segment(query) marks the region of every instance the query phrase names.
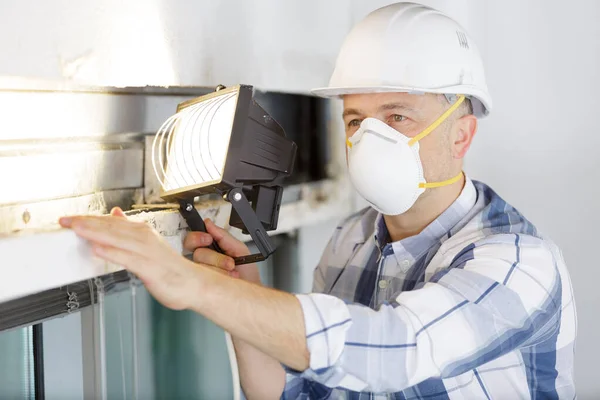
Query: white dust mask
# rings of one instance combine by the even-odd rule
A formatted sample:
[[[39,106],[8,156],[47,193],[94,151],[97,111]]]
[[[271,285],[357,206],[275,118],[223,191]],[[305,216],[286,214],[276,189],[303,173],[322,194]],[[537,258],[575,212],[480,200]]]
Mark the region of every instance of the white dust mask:
[[[347,140],[348,152],[348,164],[350,179],[358,193],[375,209],[385,215],[396,215],[403,214],[412,207],[420,195],[428,188],[440,187],[456,183],[462,176],[462,172],[447,181],[427,183],[424,177],[422,164],[420,158],[418,141],[433,131],[457,109],[464,100],[464,96],[459,96],[458,100],[441,116],[425,130],[413,138],[409,138],[380,120],[373,118],[367,118],[363,120],[359,129]]]

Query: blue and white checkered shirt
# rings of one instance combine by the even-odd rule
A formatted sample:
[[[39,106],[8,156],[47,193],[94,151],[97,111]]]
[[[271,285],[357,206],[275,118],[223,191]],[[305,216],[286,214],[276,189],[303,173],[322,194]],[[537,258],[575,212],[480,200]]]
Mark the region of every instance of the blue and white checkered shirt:
[[[570,279],[560,251],[514,208],[483,183],[468,179],[458,199],[443,214],[416,236],[390,243],[383,217],[370,208],[348,218],[335,231],[314,274],[313,293],[297,295],[304,311],[310,366],[306,371],[288,371],[283,399],[574,399],[573,365],[576,322],[575,306]]]

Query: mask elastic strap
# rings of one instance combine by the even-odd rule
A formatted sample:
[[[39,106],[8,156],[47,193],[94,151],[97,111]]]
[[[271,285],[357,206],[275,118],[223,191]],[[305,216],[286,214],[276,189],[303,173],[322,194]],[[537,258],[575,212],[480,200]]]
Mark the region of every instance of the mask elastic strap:
[[[458,100],[454,104],[426,129],[416,136],[410,139],[408,143],[409,146],[413,146],[417,142],[429,134],[434,130],[442,123],[462,104],[465,99],[465,95],[458,95]]]
[[[419,188],[436,188],[449,185],[455,183],[461,179],[463,175],[463,174],[462,170],[459,174],[452,178],[444,181],[439,182],[423,183],[419,183]]]

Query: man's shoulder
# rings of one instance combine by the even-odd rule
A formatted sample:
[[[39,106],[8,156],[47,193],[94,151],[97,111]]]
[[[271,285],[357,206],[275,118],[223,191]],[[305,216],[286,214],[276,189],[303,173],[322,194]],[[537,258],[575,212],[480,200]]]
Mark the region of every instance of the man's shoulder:
[[[477,199],[470,221],[479,225],[481,230],[488,235],[505,234],[512,234],[516,233],[536,237],[541,236],[535,225],[519,210],[510,203],[490,186],[483,182],[479,181],[472,181],[477,191]]]
[[[499,248],[508,245],[513,245],[524,251],[542,251],[550,253],[556,258],[562,258],[558,247],[551,239],[540,232],[534,223],[527,218],[523,213],[506,200],[490,186],[483,182],[473,180],[477,193],[477,200],[471,211],[467,215],[451,232],[439,251],[446,253],[456,253],[477,247]]]

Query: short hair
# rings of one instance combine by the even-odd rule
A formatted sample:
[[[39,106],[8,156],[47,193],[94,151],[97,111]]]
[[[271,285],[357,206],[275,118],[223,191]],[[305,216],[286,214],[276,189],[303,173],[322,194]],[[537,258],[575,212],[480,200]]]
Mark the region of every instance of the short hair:
[[[466,97],[463,103],[464,104],[461,104],[460,108],[463,113],[462,115],[473,115],[473,106],[471,101],[470,98]]]
[[[458,110],[461,117],[467,115],[473,115],[473,106],[471,101],[469,97],[465,97],[465,99],[461,105]],[[447,99],[446,95],[442,94],[438,94],[438,98],[444,105],[449,103],[448,99]]]

